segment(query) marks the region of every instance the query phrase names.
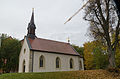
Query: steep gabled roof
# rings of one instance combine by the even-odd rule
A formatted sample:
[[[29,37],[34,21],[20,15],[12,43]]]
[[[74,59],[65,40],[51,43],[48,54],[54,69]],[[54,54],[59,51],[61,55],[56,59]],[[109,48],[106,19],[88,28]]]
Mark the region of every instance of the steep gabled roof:
[[[60,42],[46,39],[38,38],[33,39],[26,37],[30,50],[39,51],[41,51],[51,53],[56,53],[70,55],[80,56],[81,55],[77,52],[76,51],[69,43]]]

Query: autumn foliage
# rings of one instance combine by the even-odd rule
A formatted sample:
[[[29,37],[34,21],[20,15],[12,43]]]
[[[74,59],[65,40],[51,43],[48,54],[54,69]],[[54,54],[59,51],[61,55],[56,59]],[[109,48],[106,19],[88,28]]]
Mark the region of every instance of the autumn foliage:
[[[101,42],[97,41],[91,41],[93,42],[88,42],[84,44],[84,60],[85,68],[88,69],[105,69],[107,67],[108,63],[108,55],[106,51],[106,48]]]

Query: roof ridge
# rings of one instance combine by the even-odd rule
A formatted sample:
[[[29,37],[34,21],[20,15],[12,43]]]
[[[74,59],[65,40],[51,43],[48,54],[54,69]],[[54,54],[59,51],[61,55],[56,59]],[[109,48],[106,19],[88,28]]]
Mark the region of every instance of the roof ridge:
[[[59,41],[50,39],[40,38],[37,37],[37,39],[40,39],[50,41],[57,42],[61,43],[70,44],[70,43]]]

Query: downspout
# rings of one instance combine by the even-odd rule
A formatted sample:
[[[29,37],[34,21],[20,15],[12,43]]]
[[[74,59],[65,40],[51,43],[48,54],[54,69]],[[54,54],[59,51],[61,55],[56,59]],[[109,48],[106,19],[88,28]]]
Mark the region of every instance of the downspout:
[[[34,59],[34,51],[32,51],[32,71],[33,73],[33,69]]]

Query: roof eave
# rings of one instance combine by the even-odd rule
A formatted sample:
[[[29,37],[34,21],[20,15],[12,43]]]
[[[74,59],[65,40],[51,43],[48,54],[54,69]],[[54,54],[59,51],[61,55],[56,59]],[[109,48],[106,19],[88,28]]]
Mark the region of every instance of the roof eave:
[[[78,53],[70,43],[71,48],[78,54],[79,54],[80,57],[83,58],[83,56]]]
[[[50,51],[39,50],[33,49],[29,49],[32,51],[44,52],[51,53],[62,54],[67,55],[78,56],[82,57],[78,54],[79,55],[75,54],[70,54],[58,52]]]

